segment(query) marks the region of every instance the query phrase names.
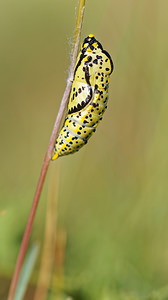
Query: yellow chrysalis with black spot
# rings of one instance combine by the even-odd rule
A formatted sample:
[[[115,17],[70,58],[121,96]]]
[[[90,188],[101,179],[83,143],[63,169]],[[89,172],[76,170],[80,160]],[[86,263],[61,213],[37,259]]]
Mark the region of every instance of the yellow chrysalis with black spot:
[[[113,70],[113,63],[110,56],[107,51],[105,51],[100,43],[95,38],[91,33],[84,41],[81,46],[81,49],[76,64],[74,72],[74,78],[71,90],[68,106],[68,113],[61,130],[56,140],[52,160],[56,159],[60,156],[68,155],[77,151],[84,145],[86,144],[88,140],[95,131],[98,124],[102,118],[102,116],[107,107],[108,96],[109,80],[111,74]]]

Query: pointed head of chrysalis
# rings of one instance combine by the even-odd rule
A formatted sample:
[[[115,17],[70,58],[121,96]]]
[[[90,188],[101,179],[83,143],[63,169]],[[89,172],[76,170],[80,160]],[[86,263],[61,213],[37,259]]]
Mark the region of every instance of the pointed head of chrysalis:
[[[110,75],[112,73],[113,69],[113,63],[111,57],[107,51],[103,49],[101,43],[96,40],[93,34],[89,34],[84,40],[81,46],[81,50],[82,54],[87,56],[88,55],[94,53],[92,54],[97,54],[104,53],[109,61],[110,67],[108,72],[106,72]]]

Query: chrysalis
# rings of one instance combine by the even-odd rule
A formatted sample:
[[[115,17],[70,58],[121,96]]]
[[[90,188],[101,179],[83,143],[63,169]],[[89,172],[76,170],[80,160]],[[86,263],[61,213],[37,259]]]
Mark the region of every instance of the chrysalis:
[[[52,160],[56,159],[60,156],[68,155],[77,151],[84,145],[86,144],[88,140],[95,131],[98,124],[102,118],[102,116],[107,107],[109,82],[110,76],[113,70],[113,63],[110,56],[107,51],[105,51],[100,43],[95,38],[91,33],[82,43],[80,52],[78,56],[74,72],[74,78],[68,104],[68,113],[61,130],[56,140]]]

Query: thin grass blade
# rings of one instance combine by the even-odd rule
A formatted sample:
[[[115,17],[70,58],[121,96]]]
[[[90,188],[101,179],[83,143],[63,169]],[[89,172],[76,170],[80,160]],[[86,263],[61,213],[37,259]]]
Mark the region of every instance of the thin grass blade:
[[[39,244],[37,243],[35,244],[33,244],[28,254],[24,264],[21,272],[20,275],[16,291],[15,295],[14,300],[22,300],[25,294],[30,277],[36,260],[39,250]]]

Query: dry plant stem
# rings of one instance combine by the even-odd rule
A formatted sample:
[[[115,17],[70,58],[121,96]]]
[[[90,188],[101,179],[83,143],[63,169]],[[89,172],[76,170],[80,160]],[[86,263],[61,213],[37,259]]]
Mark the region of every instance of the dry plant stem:
[[[74,46],[72,58],[69,75],[67,82],[67,84],[61,103],[55,123],[51,136],[46,154],[39,179],[32,205],[28,220],[23,237],[18,257],[16,265],[11,284],[7,300],[13,300],[14,298],[16,288],[20,272],[22,266],[26,251],[31,231],[36,211],[41,193],[44,182],[48,168],[52,153],[52,152],[58,132],[60,125],[69,96],[72,84],[73,78],[73,74],[76,61],[79,44],[81,30],[84,10],[85,0],[80,0],[79,4],[78,13],[75,36]]]
[[[65,290],[64,281],[64,272],[65,256],[67,237],[67,233],[65,229],[63,228],[58,230],[57,233],[57,237],[55,251],[55,279],[53,275],[53,287],[50,288],[54,290],[56,286],[57,289],[60,293],[64,291]]]
[[[52,267],[54,260],[54,254],[56,239],[57,217],[57,210],[58,196],[59,178],[59,174],[58,165],[57,163],[57,168],[55,172],[55,167],[54,163],[50,169],[49,191],[48,192],[47,202],[46,217],[45,232],[41,262],[41,264],[37,286],[34,298],[34,300],[45,300],[50,283],[52,271]]]

